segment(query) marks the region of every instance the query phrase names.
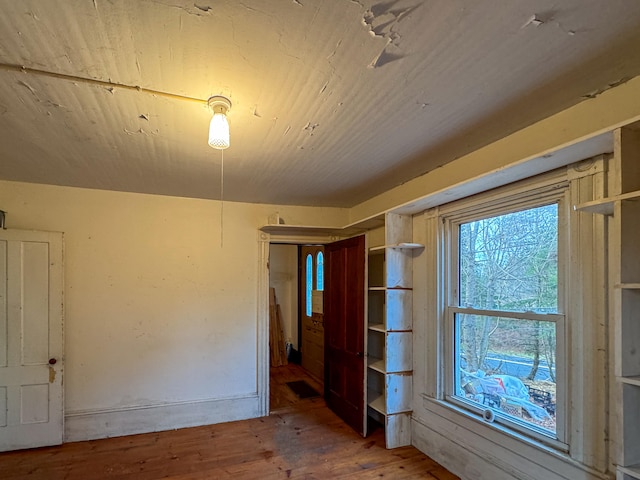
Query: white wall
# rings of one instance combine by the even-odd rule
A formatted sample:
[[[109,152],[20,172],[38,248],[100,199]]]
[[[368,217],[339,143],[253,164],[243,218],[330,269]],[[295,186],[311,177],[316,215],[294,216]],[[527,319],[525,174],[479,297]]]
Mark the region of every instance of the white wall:
[[[270,286],[275,288],[276,292],[277,300],[281,308],[284,334],[285,340],[292,343],[294,349],[299,350],[298,341],[298,249],[297,245],[272,244],[269,250],[270,254],[269,261],[269,274]]]
[[[275,210],[293,223],[346,224],[346,211],[337,209],[225,203],[223,224],[224,238],[221,246],[220,203],[212,201],[81,189],[0,181],[0,209],[7,211],[7,227],[64,232],[65,384],[66,441],[111,436],[251,417],[260,413],[257,383],[257,297],[259,264],[258,229]]]

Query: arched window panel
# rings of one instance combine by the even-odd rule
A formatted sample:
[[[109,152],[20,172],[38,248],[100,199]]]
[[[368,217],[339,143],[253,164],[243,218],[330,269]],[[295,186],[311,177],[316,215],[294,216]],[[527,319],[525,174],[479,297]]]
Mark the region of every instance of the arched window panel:
[[[318,252],[316,259],[316,289],[320,291],[324,291],[324,260],[322,252]]]
[[[306,255],[306,284],[305,288],[306,308],[306,316],[311,318],[312,314],[312,301],[313,279],[313,258],[311,254]]]

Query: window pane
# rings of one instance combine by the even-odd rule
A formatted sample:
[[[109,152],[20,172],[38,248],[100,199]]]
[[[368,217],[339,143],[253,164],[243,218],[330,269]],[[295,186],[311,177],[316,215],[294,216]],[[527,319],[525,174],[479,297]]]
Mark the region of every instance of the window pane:
[[[533,426],[548,434],[556,432],[556,380],[555,371],[556,349],[556,324],[552,322],[538,321],[467,314],[455,314],[456,345],[455,350],[455,395],[471,402],[481,409],[491,408],[497,415],[527,426]]]
[[[308,254],[306,258],[306,307],[306,316],[311,318],[312,314],[312,302],[313,276],[313,262],[312,255]]]
[[[317,290],[322,291],[323,291],[324,287],[324,283],[323,260],[323,254],[322,252],[318,252],[317,257]]]
[[[558,204],[554,204],[461,224],[459,230],[459,305],[463,307],[512,311],[531,311],[543,313],[558,313]]]

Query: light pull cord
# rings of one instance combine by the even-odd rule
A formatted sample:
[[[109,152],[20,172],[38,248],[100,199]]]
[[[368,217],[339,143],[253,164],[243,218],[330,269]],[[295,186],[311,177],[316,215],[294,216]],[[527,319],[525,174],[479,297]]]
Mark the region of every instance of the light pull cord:
[[[221,160],[220,191],[220,243],[221,249],[223,246],[223,225],[224,203],[224,158],[223,149],[221,149]]]

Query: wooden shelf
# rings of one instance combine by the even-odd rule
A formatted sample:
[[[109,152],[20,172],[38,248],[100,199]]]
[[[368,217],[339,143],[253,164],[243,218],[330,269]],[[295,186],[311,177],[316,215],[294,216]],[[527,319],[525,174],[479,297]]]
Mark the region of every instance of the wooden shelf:
[[[379,286],[375,286],[373,287],[369,287],[368,290],[372,292],[374,291],[378,291],[399,290],[408,290],[410,291],[414,289],[411,287],[402,287],[398,286],[390,287]]]
[[[368,399],[373,398],[374,399],[368,402],[368,406],[377,412],[385,416],[393,415],[410,413],[412,410],[402,410],[394,412],[389,412],[387,408],[387,402],[384,395],[378,392],[370,391],[368,393]]]
[[[385,363],[383,359],[371,358],[369,360],[368,368],[369,368],[380,373],[385,374],[386,372],[385,367]]]
[[[640,376],[634,376],[632,377],[618,377],[621,382],[627,384],[636,386],[640,387]]]
[[[623,473],[629,476],[640,480],[640,465],[636,465],[636,466],[625,467],[619,466],[617,467],[618,471]]]
[[[270,223],[261,227],[260,230],[273,235],[289,235],[293,236],[297,235],[312,236],[338,236],[343,237],[355,235],[363,233],[368,230],[380,227],[384,225],[384,218],[381,214],[344,226],[320,226],[298,225],[291,225],[279,223]]]
[[[370,357],[368,363],[368,368],[379,373],[386,375],[410,375],[412,370],[396,371],[392,371],[394,372],[387,371],[384,359],[374,358],[376,357]]]
[[[373,254],[378,253],[383,253],[385,249],[391,248],[396,249],[415,249],[424,248],[424,244],[405,242],[400,243],[392,244],[374,247],[371,247],[369,251]]]
[[[640,289],[640,283],[621,283],[615,285],[615,288],[622,289]]]
[[[337,236],[343,234],[341,227],[334,227],[314,226],[300,225],[270,224],[260,227],[260,230],[266,233],[272,234],[283,235],[333,235]]]
[[[396,286],[372,286],[367,289],[370,291],[384,291],[399,290],[412,291],[414,287]]]
[[[617,201],[639,199],[640,197],[640,190],[602,199],[587,202],[580,204],[574,205],[574,210],[577,211],[607,215],[613,215],[614,203]]]
[[[412,333],[412,329],[390,329],[386,328],[384,324],[372,324],[368,326],[368,330],[378,332],[383,334],[406,333]]]
[[[370,407],[383,415],[387,415],[386,411],[386,407],[384,395],[379,393],[371,392],[369,398],[374,395],[379,395],[367,404]]]

